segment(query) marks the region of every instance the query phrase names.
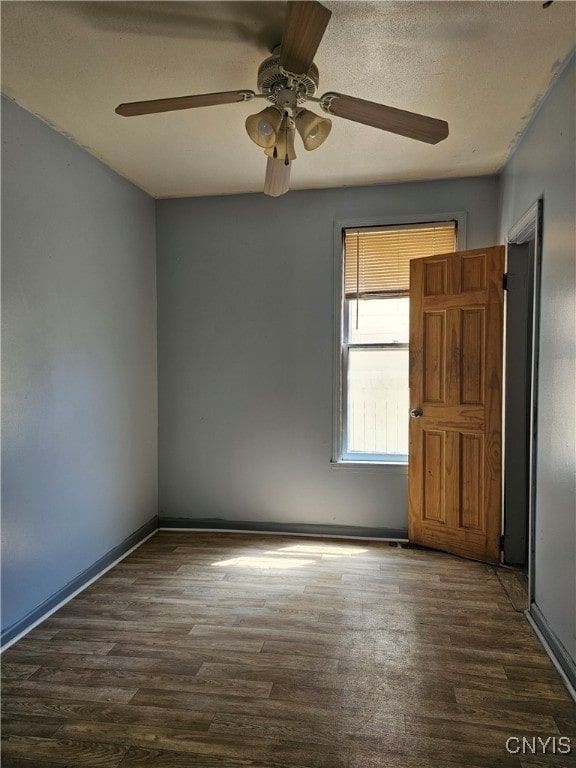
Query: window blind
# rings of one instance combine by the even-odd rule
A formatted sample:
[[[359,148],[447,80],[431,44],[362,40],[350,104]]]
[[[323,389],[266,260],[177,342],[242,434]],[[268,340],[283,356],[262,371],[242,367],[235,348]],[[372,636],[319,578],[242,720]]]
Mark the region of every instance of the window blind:
[[[456,240],[456,221],[373,229],[345,230],[344,243],[344,277],[346,298],[358,298],[376,296],[405,294],[409,289],[409,263],[412,258],[422,257],[454,252]]]

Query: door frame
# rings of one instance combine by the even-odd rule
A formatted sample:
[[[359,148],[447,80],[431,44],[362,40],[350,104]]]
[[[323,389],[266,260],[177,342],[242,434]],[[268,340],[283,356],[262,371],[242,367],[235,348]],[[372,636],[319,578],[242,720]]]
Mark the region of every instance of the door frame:
[[[511,248],[534,241],[534,254],[532,276],[532,296],[531,309],[532,331],[531,358],[529,375],[531,390],[528,406],[529,411],[528,446],[528,487],[526,496],[528,501],[528,601],[529,608],[534,602],[535,568],[535,528],[537,465],[537,420],[540,312],[540,295],[542,246],[543,199],[539,198],[509,230],[506,241],[506,255]],[[503,511],[502,530],[505,531],[506,512],[503,495]],[[503,471],[504,483],[506,476],[506,456],[504,452],[503,463]],[[509,376],[508,361],[505,361],[505,378]],[[506,429],[506,419],[504,413],[504,429]]]

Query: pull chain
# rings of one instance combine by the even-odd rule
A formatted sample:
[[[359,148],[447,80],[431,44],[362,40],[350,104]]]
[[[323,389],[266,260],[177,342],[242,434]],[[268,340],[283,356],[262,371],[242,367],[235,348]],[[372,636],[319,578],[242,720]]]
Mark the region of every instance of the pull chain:
[[[287,166],[289,165],[288,148],[288,121],[286,118],[285,133],[285,142],[286,152],[284,161],[284,165]]]

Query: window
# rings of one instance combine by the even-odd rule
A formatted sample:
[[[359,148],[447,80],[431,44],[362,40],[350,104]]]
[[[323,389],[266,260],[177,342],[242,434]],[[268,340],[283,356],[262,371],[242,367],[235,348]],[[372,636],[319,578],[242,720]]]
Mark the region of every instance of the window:
[[[341,291],[339,426],[338,462],[406,463],[408,458],[408,418],[409,398],[408,375],[409,308],[409,259],[456,251],[456,220],[427,223],[381,227],[343,228],[343,275]]]

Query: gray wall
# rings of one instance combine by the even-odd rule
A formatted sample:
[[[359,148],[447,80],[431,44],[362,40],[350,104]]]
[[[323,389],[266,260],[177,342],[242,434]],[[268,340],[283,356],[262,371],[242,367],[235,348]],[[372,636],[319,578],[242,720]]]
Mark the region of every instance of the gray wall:
[[[497,216],[497,178],[481,178],[363,188],[297,192],[275,199],[255,195],[157,201],[158,273],[160,516],[164,518],[208,519],[344,526],[407,529],[406,469],[401,467],[358,469],[330,468],[332,446],[333,314],[333,221],[462,210],[468,213],[468,248],[482,247],[495,243]]]
[[[510,228],[539,197],[543,196],[543,216],[539,395],[535,553],[535,600],[550,626],[571,656],[576,661],[576,524],[575,387],[576,383],[575,346],[576,291],[575,156],[575,65],[573,57],[538,112],[501,177],[500,237],[503,242]]]
[[[7,99],[2,100],[2,366],[3,375],[2,444],[2,616],[5,631],[19,622],[153,518],[157,511],[157,418],[155,242],[154,201],[77,146]]]

